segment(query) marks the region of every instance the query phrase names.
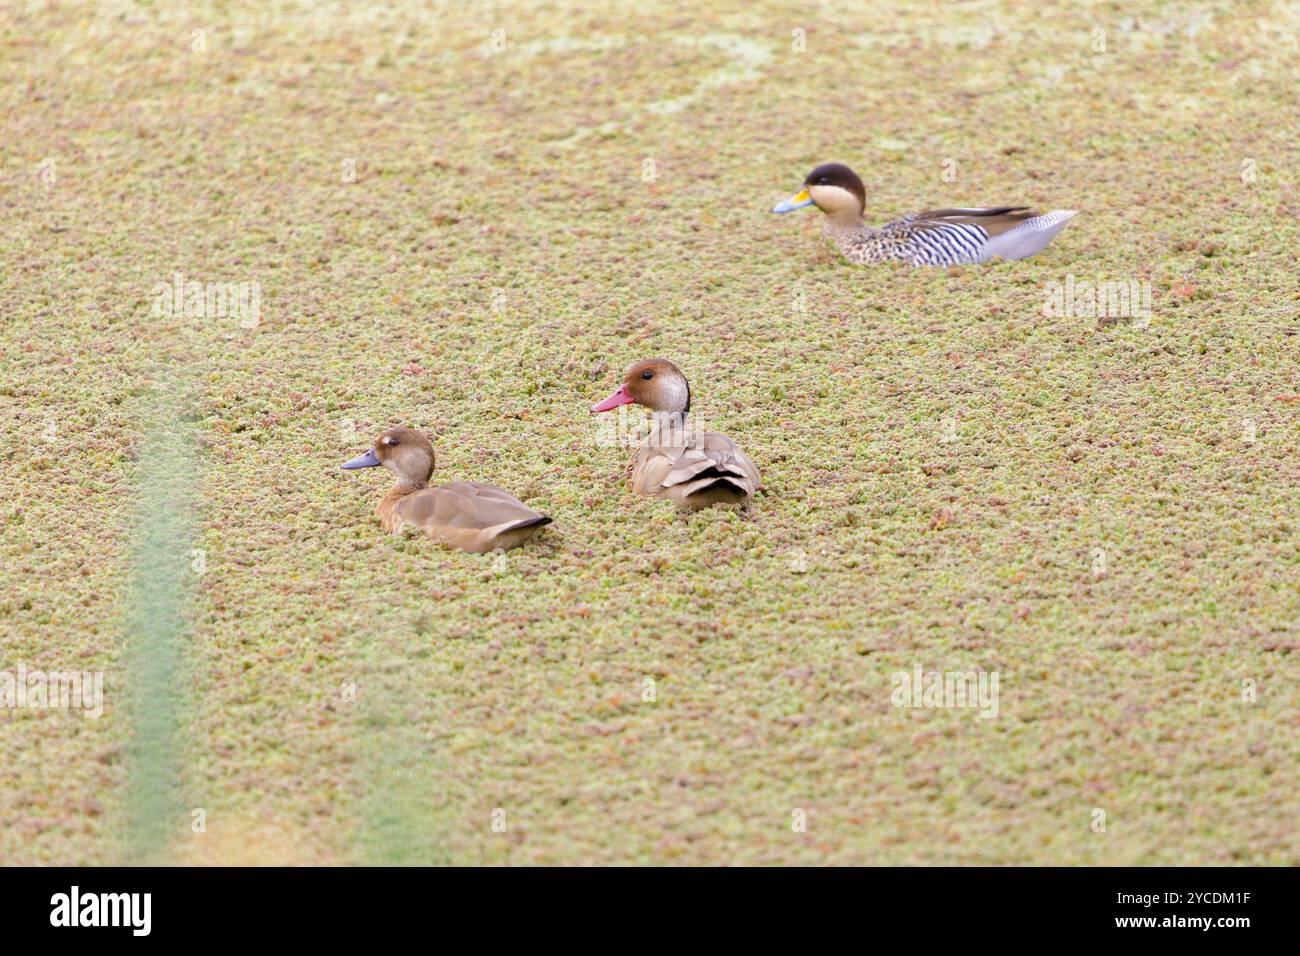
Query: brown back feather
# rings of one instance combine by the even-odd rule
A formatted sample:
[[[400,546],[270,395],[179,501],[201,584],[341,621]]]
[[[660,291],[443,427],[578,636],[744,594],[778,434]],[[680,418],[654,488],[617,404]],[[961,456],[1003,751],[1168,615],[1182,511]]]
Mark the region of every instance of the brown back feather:
[[[1038,212],[1030,207],[994,207],[983,209],[969,209],[951,208],[927,211],[919,213],[912,225],[916,228],[930,228],[945,224],[975,224],[984,229],[990,237],[997,236],[1038,215]]]

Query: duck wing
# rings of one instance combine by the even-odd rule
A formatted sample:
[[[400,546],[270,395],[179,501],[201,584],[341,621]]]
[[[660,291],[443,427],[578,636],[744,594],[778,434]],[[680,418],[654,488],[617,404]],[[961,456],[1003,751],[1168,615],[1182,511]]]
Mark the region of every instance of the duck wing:
[[[694,433],[682,447],[643,446],[633,458],[632,487],[637,493],[667,497],[684,507],[696,508],[718,503],[743,503],[752,497],[760,482],[758,470],[750,458],[727,436],[716,433]]]
[[[1071,210],[1055,210],[1044,215],[1028,207],[991,207],[982,209],[941,209],[918,213],[887,225],[882,231],[901,237],[904,258],[913,265],[942,266],[984,262],[996,256],[1006,259],[1024,258],[1043,249],[1076,213]]]
[[[415,525],[442,542],[476,553],[519,545],[552,519],[535,511],[498,486],[477,482],[454,482],[434,488],[427,488],[403,497],[394,508],[394,525]]]
[[[1038,215],[1031,207],[1015,207],[963,208],[950,208],[920,212],[907,218],[913,229],[940,229],[946,225],[974,225],[979,227],[990,237],[997,236]]]

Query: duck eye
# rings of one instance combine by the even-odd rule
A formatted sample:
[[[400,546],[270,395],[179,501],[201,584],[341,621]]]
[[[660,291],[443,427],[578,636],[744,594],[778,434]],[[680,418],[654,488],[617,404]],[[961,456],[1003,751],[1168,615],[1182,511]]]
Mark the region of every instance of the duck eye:
[[[648,380],[653,378],[653,371],[646,371],[642,373],[641,379]]]
[[[823,176],[818,178],[818,184],[826,184],[828,181],[827,177]]]

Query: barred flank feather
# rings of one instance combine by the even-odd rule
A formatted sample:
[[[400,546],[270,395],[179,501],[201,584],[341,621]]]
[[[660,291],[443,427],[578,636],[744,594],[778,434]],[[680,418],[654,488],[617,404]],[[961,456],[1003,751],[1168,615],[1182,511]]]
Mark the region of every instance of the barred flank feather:
[[[844,255],[852,262],[864,264],[901,260],[915,266],[946,266],[984,262],[996,257],[1007,259],[1023,258],[1041,251],[1077,213],[1072,210],[1057,210],[1042,215],[1026,207],[1000,207],[988,209],[946,209],[915,214],[874,229],[861,223],[851,226],[828,222],[828,231]]]

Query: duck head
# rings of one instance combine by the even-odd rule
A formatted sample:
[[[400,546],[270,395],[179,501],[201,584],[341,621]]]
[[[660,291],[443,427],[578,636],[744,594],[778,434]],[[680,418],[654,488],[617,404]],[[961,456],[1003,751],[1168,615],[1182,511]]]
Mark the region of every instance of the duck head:
[[[432,446],[426,435],[416,430],[405,428],[393,428],[383,432],[370,450],[344,463],[341,467],[348,470],[379,466],[383,466],[396,475],[399,486],[411,489],[423,488],[433,474],[435,460]]]
[[[689,412],[691,399],[689,385],[685,376],[677,366],[666,359],[653,358],[639,361],[632,365],[618,390],[602,401],[590,407],[592,413],[604,412],[623,405],[638,404],[657,412],[684,415]]]
[[[818,166],[806,177],[802,189],[789,199],[772,208],[772,213],[786,213],[814,204],[834,221],[855,222],[861,219],[865,208],[865,189],[861,179],[847,166],[837,163],[829,163]]]

